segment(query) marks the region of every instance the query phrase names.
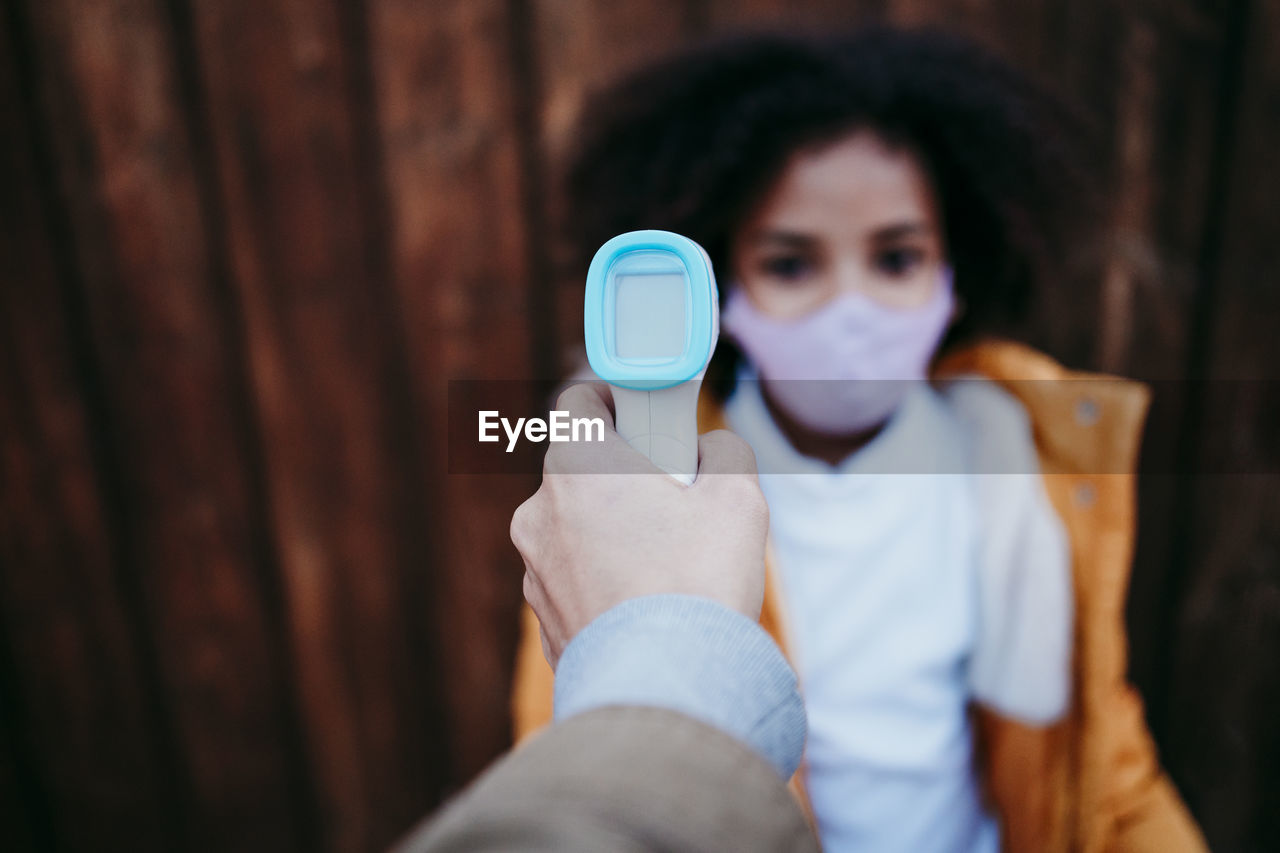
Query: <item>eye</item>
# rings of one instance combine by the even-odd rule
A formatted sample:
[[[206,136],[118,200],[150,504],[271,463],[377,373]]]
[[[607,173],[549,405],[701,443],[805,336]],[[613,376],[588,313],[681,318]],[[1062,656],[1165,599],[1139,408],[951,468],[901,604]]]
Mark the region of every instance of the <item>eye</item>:
[[[767,258],[762,261],[760,266],[764,273],[773,277],[789,281],[801,279],[812,271],[812,264],[805,256],[797,255],[780,255]]]
[[[877,252],[874,261],[876,269],[885,274],[897,278],[906,277],[916,270],[925,260],[925,253],[918,248],[904,247],[900,247]]]

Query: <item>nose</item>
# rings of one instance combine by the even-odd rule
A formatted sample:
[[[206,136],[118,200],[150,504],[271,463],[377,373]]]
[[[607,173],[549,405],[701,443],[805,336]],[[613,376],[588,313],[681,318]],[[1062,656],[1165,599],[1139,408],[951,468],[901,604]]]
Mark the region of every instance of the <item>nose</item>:
[[[834,295],[839,296],[854,293],[866,294],[868,290],[865,271],[856,258],[850,257],[845,257],[838,259],[835,268]]]

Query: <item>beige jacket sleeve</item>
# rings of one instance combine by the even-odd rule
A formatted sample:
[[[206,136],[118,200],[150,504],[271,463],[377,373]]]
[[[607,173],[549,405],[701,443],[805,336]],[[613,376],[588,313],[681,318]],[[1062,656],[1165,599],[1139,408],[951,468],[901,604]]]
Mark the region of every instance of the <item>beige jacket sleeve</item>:
[[[676,712],[656,708],[618,707],[593,710],[552,726],[504,757],[437,815],[413,831],[397,849],[398,853],[505,850],[556,851],[818,851],[818,845],[794,799],[771,765],[745,745],[721,731]]]

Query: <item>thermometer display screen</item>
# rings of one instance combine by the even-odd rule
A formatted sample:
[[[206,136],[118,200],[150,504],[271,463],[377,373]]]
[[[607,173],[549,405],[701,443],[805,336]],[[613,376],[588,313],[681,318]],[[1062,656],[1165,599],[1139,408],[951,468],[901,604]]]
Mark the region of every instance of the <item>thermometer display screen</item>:
[[[648,273],[644,274],[618,274],[615,278],[616,356],[621,359],[648,359],[679,358],[686,348],[686,278],[681,273]]]

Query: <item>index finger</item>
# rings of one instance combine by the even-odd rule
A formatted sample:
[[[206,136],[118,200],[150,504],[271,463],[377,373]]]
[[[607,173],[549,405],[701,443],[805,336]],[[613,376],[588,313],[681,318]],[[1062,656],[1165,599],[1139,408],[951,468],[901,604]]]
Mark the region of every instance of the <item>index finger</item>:
[[[604,382],[593,381],[575,383],[564,390],[557,399],[556,410],[567,411],[572,421],[598,419],[604,424],[598,439],[591,438],[595,434],[588,428],[586,441],[574,441],[552,445],[544,457],[543,474],[589,473],[594,474],[613,473],[618,474],[661,473],[659,469],[635,449],[616,432],[611,387]]]
[[[559,395],[556,402],[556,409],[568,411],[572,417],[603,418],[609,430],[613,430],[615,421],[612,393],[609,385],[601,381],[588,381],[573,384],[564,389]]]

